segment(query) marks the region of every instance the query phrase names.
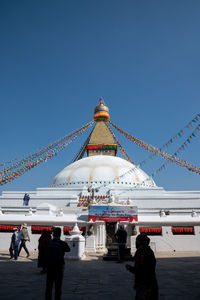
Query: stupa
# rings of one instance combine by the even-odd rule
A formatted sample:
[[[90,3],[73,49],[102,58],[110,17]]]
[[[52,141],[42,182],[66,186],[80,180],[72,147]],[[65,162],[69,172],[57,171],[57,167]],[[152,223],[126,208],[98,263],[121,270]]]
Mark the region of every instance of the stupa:
[[[128,234],[127,245],[134,254],[135,248],[135,238],[139,232],[146,232],[151,238],[151,246],[156,251],[198,251],[200,244],[200,191],[167,191],[162,187],[158,187],[152,178],[139,167],[130,161],[117,156],[118,145],[107,125],[110,118],[109,110],[101,97],[94,111],[94,117],[95,125],[83,150],[87,157],[81,155],[78,160],[67,166],[56,175],[48,187],[38,188],[34,191],[3,191],[0,197],[0,249],[8,249],[11,233],[14,227],[27,222],[31,238],[29,249],[36,249],[39,236],[44,228],[51,231],[53,226],[61,226],[63,235],[68,235],[76,223],[85,237],[85,249],[89,252],[105,252],[107,247],[113,243],[115,233],[119,225],[122,223]],[[24,193],[29,193],[30,197],[29,206],[22,206]]]

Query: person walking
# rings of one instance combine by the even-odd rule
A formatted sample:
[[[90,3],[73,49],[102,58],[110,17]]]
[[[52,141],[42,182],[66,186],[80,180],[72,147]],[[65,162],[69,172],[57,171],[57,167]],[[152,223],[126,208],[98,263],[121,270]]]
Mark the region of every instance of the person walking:
[[[124,228],[123,225],[120,225],[119,228],[116,233],[115,236],[117,240],[118,244],[118,262],[122,262],[124,258],[124,254],[127,240],[127,233]]]
[[[127,264],[126,267],[127,270],[135,274],[135,282],[134,287],[136,291],[136,295],[135,300],[158,300],[158,287],[155,270],[156,266],[156,259],[152,250],[149,245],[150,241],[146,234],[142,234],[137,235],[136,242],[136,247],[137,249],[134,257],[135,265],[133,266]]]
[[[11,244],[9,249],[10,253],[10,260],[11,258],[12,260],[13,256],[16,261],[18,258],[18,248],[20,243],[21,237],[21,235],[18,228],[16,226],[14,229],[14,233],[12,235],[11,240]]]
[[[24,248],[25,251],[27,255],[27,259],[30,255],[29,252],[26,246],[26,242],[29,241],[30,243],[30,239],[27,228],[27,224],[25,222],[22,226],[22,228],[20,232],[21,234],[21,242],[19,247],[19,251],[18,256],[20,253],[22,248]]]
[[[42,233],[38,241],[38,268],[42,268],[41,273],[46,273],[45,260],[45,256],[46,248],[48,243],[51,239],[51,233],[45,229],[44,230],[43,228]]]
[[[64,263],[65,265],[64,258],[65,252],[69,252],[71,250],[66,242],[60,240],[61,233],[61,229],[59,227],[55,227],[53,230],[53,239],[49,241],[46,249],[45,258],[45,265],[47,269],[46,289],[45,294],[45,300],[50,300],[52,299],[52,295],[53,283],[55,283],[55,300],[60,300],[61,298],[61,292],[63,276],[64,268]]]

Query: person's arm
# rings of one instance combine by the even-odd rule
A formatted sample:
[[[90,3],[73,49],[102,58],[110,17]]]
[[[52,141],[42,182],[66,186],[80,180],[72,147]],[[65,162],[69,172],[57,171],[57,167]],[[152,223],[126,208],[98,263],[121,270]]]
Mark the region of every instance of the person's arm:
[[[13,244],[15,241],[15,234],[13,234],[11,240]]]
[[[127,266],[125,266],[128,271],[132,273],[135,273],[135,267],[128,264],[125,265]]]
[[[29,243],[30,241],[30,237],[27,229],[27,236]]]
[[[62,240],[63,251],[66,252],[70,252],[70,249],[67,243],[63,241]]]

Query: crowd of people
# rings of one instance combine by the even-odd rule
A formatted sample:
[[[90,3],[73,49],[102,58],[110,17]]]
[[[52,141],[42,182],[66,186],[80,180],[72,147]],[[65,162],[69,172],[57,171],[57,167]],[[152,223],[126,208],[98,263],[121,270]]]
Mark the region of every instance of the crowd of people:
[[[55,300],[61,300],[61,292],[64,268],[65,263],[64,258],[65,253],[70,251],[68,244],[60,239],[61,235],[61,228],[54,226],[52,234],[44,228],[38,241],[38,267],[41,268],[41,274],[46,273],[46,283],[45,300],[50,300],[52,297],[53,284],[55,284]],[[133,256],[134,265],[125,264],[127,270],[135,275],[134,288],[136,291],[136,300],[158,300],[158,287],[155,270],[156,268],[156,261],[154,253],[150,247],[150,240],[146,234],[139,234],[136,239],[136,251],[134,257]],[[30,254],[25,243],[30,240],[27,228],[27,224],[24,223],[21,227],[21,231],[19,228],[15,227],[11,238],[11,242],[9,250],[10,252],[10,259],[17,260],[22,248],[24,249],[28,258]],[[121,225],[115,234],[118,241],[119,250],[118,253],[118,259],[121,263],[124,259],[124,251],[126,243],[127,233]]]
[[[41,273],[46,273],[47,275],[46,284],[45,299],[48,300],[52,299],[52,293],[53,285],[55,282],[55,299],[57,300],[61,299],[61,291],[65,260],[64,262],[64,257],[65,253],[70,251],[68,244],[60,239],[61,233],[61,229],[58,227],[54,227],[52,234],[44,228],[38,242],[38,267],[42,268]],[[29,241],[30,243],[30,238],[28,232],[26,222],[21,227],[21,231],[17,226],[13,229],[14,231],[11,237],[11,241],[9,250],[10,254],[10,259],[17,260],[23,247],[27,256],[27,259],[30,255],[25,242]]]

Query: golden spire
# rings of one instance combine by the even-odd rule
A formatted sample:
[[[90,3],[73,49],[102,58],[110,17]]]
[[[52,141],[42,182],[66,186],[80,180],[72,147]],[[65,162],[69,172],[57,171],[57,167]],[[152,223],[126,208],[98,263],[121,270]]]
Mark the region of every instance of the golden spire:
[[[104,101],[102,97],[101,97],[99,101],[98,106],[97,105],[94,111],[94,120],[97,121],[103,121],[107,122],[110,118],[109,114],[109,110],[107,106],[106,106]]]

